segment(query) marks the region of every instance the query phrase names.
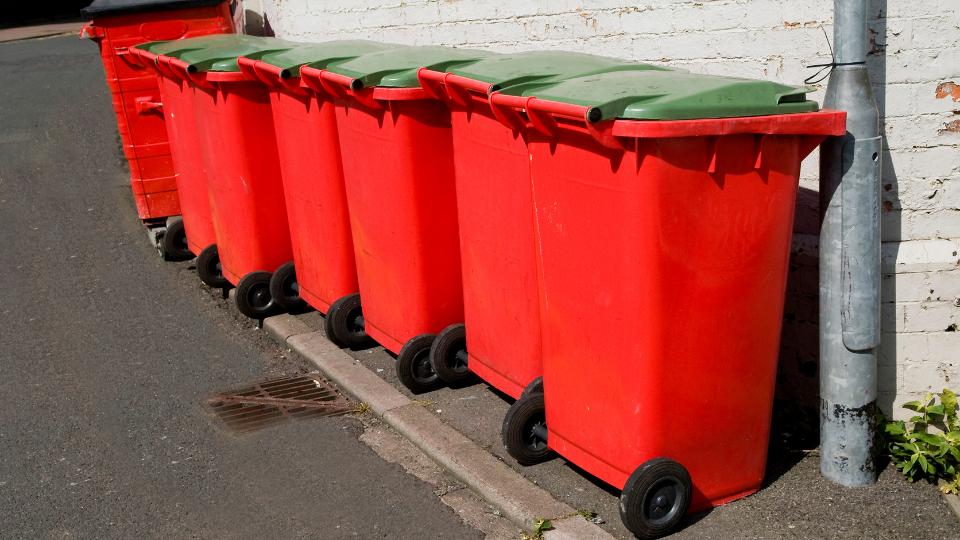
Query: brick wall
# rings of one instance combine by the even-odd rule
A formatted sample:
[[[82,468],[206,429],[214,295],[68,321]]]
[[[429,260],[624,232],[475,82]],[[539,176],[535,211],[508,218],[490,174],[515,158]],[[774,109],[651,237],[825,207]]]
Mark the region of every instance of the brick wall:
[[[883,158],[883,341],[880,359],[880,405],[885,411],[924,392],[948,386],[960,388],[960,212],[960,2],[953,0],[914,2],[871,0],[868,21],[872,44],[868,64],[883,119],[886,148]],[[307,41],[349,38],[365,38],[409,44],[438,44],[508,52],[535,49],[557,49],[593,53],[683,68],[698,72],[770,79],[798,85],[811,72],[803,66],[829,59],[824,31],[832,37],[832,3],[828,0],[665,0],[640,2],[551,0],[509,2],[486,0],[354,0],[348,3],[325,0],[247,0],[247,9],[261,12],[278,37]],[[812,156],[804,162],[783,337],[779,395],[812,406],[817,396],[817,157]],[[825,81],[812,96],[822,101]]]

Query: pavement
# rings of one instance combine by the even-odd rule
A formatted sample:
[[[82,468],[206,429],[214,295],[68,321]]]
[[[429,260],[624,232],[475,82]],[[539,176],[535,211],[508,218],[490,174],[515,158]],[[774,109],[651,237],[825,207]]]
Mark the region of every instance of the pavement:
[[[440,469],[417,466],[417,450],[373,419],[353,415],[284,424],[241,436],[227,431],[203,406],[212,393],[269,377],[315,369],[287,352],[199,283],[189,263],[167,264],[148,243],[131,200],[128,173],[118,148],[115,122],[95,45],[72,36],[0,44],[0,291],[0,367],[0,538],[78,537],[83,538],[380,538],[516,538],[517,529],[488,523],[496,514]]]
[[[73,21],[65,22],[8,28],[4,28],[0,29],[0,43],[21,40],[64,35],[78,35],[83,22]]]
[[[799,426],[790,422],[796,412],[779,403],[774,413],[780,424],[774,427],[764,486],[758,493],[707,512],[688,517],[674,537],[695,539],[764,538],[960,538],[960,513],[955,513],[936,487],[925,483],[908,483],[892,465],[884,468],[875,486],[847,490],[826,480],[819,475],[819,457],[815,448],[806,448],[811,440],[797,434]],[[299,351],[324,371],[339,372],[350,361],[380,379],[405,398],[412,400],[449,428],[464,436],[527,480],[553,496],[559,503],[583,513],[592,515],[604,534],[623,539],[633,538],[620,521],[618,513],[619,493],[561,458],[523,468],[507,455],[500,441],[500,426],[509,404],[508,398],[479,381],[456,389],[446,388],[414,396],[405,389],[395,375],[394,359],[380,346],[360,351],[315,350],[301,345],[307,340],[320,341],[323,326],[320,314],[309,314],[276,317],[277,323],[268,318],[265,327],[302,328],[296,332],[312,332],[286,339],[292,352]],[[349,393],[354,387],[369,397],[371,384],[368,380],[358,385],[356,375],[342,387]],[[381,398],[387,409],[399,406],[395,397]],[[281,339],[290,332],[278,332]]]
[[[162,263],[154,253],[134,215],[95,51],[72,39],[54,39],[0,45],[4,98],[0,107],[0,213],[7,298],[0,314],[0,343],[8,373],[0,382],[0,404],[11,418],[0,425],[0,455],[14,457],[0,461],[0,537],[173,535],[180,536],[462,537],[517,538],[533,517],[551,517],[559,527],[548,538],[628,537],[617,516],[618,493],[559,458],[534,467],[519,467],[501,448],[498,429],[509,402],[482,383],[410,396],[394,377],[393,360],[382,348],[341,352],[322,336],[322,318],[316,313],[267,319],[264,330],[241,318],[229,303],[199,284],[190,263]],[[819,478],[816,453],[799,445],[773,445],[765,486],[758,494],[686,520],[677,538],[959,538],[960,525],[934,486],[908,483],[888,466],[874,487],[847,490]],[[203,410],[201,403],[211,392],[274,374],[301,372],[318,368],[371,410],[363,414],[292,424],[240,437],[226,433]],[[589,523],[575,513],[597,514]]]

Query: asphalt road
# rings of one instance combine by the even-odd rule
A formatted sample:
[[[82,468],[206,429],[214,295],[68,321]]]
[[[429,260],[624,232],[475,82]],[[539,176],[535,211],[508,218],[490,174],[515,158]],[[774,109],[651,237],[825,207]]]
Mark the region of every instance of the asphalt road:
[[[307,367],[285,357],[268,338],[222,306],[223,302],[201,287],[189,263],[163,263],[148,244],[130,198],[127,170],[120,156],[114,120],[95,45],[70,37],[0,44],[0,366],[0,538],[64,537],[345,538],[480,538],[435,496],[431,487],[381,458],[357,438],[364,427],[350,416],[292,423],[241,436],[228,433],[202,406],[210,393],[280,373],[294,373]]]

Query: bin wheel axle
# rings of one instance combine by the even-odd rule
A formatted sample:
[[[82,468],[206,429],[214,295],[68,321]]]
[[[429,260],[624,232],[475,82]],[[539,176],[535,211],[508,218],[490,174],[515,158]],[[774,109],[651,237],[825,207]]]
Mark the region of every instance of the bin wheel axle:
[[[366,333],[360,295],[356,293],[337,299],[328,309],[325,319],[325,331],[328,339],[339,347],[355,349],[367,347],[373,343]]]
[[[270,293],[270,285],[271,273],[264,271],[255,271],[244,276],[237,285],[235,300],[238,310],[248,317],[259,320],[275,314],[281,310]]]
[[[547,428],[545,414],[544,395],[540,393],[530,393],[519,398],[509,409],[503,421],[501,436],[505,449],[520,465],[532,465],[545,461],[550,458],[551,453],[548,446]]]
[[[306,310],[308,306],[305,300],[300,296],[295,267],[293,262],[287,262],[279,267],[274,273],[269,284],[269,290],[270,294],[280,307],[291,313],[298,313]]]
[[[468,367],[468,358],[465,328],[464,324],[451,324],[439,333],[431,348],[430,355],[430,362],[432,367],[442,381],[451,385],[463,382],[471,376]]]
[[[229,281],[223,276],[218,249],[216,244],[211,244],[203,249],[197,257],[196,265],[198,276],[202,282],[212,288],[227,289],[231,287]]]
[[[665,458],[657,458],[646,462],[636,469],[626,482],[621,495],[620,508],[621,519],[628,529],[640,538],[656,538],[666,535],[675,529],[688,510],[691,498],[692,488],[689,474],[683,466],[672,460]]]
[[[543,381],[542,377],[537,377],[526,386],[521,393],[521,397],[527,396],[531,394],[538,393],[542,394],[544,392],[543,387]]]
[[[422,334],[410,339],[402,348],[397,358],[396,369],[397,375],[401,382],[413,393],[417,394],[433,390],[440,386],[441,381],[430,361],[430,351],[435,339],[434,334]]]
[[[171,261],[183,261],[191,259],[193,256],[187,243],[187,239],[185,229],[182,218],[178,216],[167,218],[165,230],[159,236],[157,244],[157,248],[164,260]]]

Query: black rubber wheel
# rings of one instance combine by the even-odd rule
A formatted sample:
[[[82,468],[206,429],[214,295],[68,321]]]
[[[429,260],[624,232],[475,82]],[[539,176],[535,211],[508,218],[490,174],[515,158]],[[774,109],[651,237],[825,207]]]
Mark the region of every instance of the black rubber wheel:
[[[451,324],[438,334],[432,345],[430,352],[430,361],[434,370],[442,381],[448,384],[460,383],[469,377],[465,326],[461,324]]]
[[[325,318],[325,331],[329,340],[341,348],[359,349],[367,347],[373,344],[373,340],[366,334],[365,329],[360,294],[356,293],[337,299],[329,308]]]
[[[185,228],[181,217],[172,217],[167,219],[165,232],[160,236],[158,247],[164,260],[173,261],[182,261],[192,259],[193,255],[189,249],[186,236]]]
[[[636,469],[626,482],[620,498],[620,516],[626,527],[639,538],[649,539],[658,538],[672,532],[687,512],[690,504],[692,488],[689,474],[683,466],[672,460],[665,458],[657,458],[646,462]]]
[[[417,394],[433,390],[441,386],[441,381],[430,362],[430,350],[436,336],[432,334],[422,334],[410,339],[402,348],[397,358],[396,365],[396,372],[401,382],[413,393]]]
[[[535,393],[543,394],[543,381],[542,377],[538,377],[530,382],[524,389],[521,394],[521,398]]]
[[[504,446],[509,454],[521,465],[533,465],[547,460],[551,453],[547,444],[547,437],[544,398],[543,393],[532,393],[517,400],[509,409],[504,418],[501,434]]]
[[[231,287],[230,283],[223,275],[217,245],[211,244],[203,249],[197,258],[196,262],[197,272],[201,281],[207,285],[213,288],[227,289]]]
[[[308,305],[304,299],[300,297],[294,262],[287,262],[279,267],[273,274],[269,286],[270,293],[275,302],[283,309],[291,313],[299,313],[307,310]]]
[[[271,273],[264,271],[255,271],[244,276],[238,284],[235,293],[235,300],[238,310],[243,314],[253,319],[262,319],[280,312],[279,306],[270,294],[270,285]]]

